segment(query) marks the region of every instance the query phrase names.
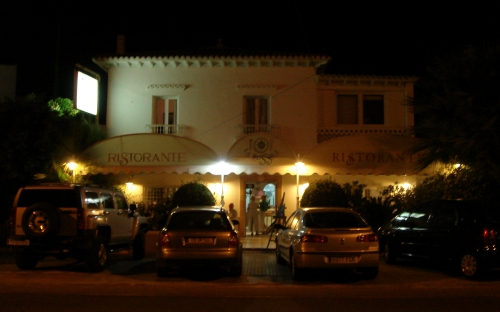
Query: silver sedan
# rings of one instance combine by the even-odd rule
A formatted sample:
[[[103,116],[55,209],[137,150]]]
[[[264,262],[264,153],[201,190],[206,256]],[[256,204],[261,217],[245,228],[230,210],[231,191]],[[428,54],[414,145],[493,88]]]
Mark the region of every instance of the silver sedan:
[[[285,226],[279,230],[276,236],[276,262],[281,263],[288,262],[291,268],[292,277],[299,280],[303,275],[305,269],[355,269],[361,272],[366,279],[375,279],[378,274],[379,264],[379,245],[377,236],[372,229],[361,217],[358,213],[351,209],[322,207],[323,208],[301,208],[295,211],[288,219]]]

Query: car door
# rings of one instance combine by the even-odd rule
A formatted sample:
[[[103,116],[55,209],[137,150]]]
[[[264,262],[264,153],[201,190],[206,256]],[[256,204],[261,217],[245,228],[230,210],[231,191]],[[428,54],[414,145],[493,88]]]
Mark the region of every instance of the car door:
[[[122,204],[119,206],[115,203],[115,199],[112,192],[107,192],[103,191],[101,194],[101,200],[106,216],[107,214],[108,224],[110,226],[111,230],[110,244],[117,244],[127,242],[130,240],[131,220],[128,216],[128,212]]]
[[[422,256],[426,257],[429,256],[429,251],[427,247],[426,239],[428,230],[428,220],[432,214],[433,206],[427,203],[423,203],[415,207],[410,213],[409,217],[404,223],[406,227],[405,237],[401,245],[401,253],[404,254],[414,256]]]
[[[287,259],[289,262],[289,251],[292,244],[293,238],[297,231],[300,219],[300,214],[298,210],[290,216],[286,224],[284,229],[278,232],[277,245],[281,254],[283,258]]]
[[[450,258],[453,252],[457,247],[457,245],[462,243],[459,239],[457,223],[457,213],[455,203],[451,201],[440,201],[434,203],[433,212],[428,221],[428,229],[423,239],[427,249],[429,257],[438,258]]]

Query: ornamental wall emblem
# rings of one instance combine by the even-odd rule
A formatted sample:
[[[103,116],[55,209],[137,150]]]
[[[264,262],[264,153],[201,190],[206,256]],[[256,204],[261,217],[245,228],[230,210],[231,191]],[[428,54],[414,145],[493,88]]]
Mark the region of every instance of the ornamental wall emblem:
[[[269,165],[272,163],[272,159],[278,154],[278,151],[274,150],[273,145],[273,140],[265,138],[259,138],[255,139],[249,139],[248,141],[249,145],[244,151],[247,157],[251,158],[256,161],[260,165]]]

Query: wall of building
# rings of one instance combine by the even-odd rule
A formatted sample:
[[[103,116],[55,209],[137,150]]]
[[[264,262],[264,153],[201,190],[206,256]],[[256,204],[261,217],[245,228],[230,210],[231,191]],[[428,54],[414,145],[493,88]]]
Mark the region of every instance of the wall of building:
[[[153,97],[172,96],[178,97],[178,114],[177,123],[190,126],[190,137],[209,146],[222,157],[237,139],[237,127],[243,123],[243,96],[270,96],[270,123],[281,126],[281,139],[288,143],[296,153],[303,154],[314,146],[316,133],[315,125],[317,120],[315,75],[313,68],[278,68],[274,67],[234,68],[194,67],[196,68],[110,68],[109,73],[108,116],[107,124],[109,136],[146,132],[146,125],[152,123]]]

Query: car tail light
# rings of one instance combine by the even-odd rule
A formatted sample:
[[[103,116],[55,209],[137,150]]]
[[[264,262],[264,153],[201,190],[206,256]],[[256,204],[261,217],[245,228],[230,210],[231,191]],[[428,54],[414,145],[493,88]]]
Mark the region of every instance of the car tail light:
[[[484,228],[483,231],[483,241],[485,246],[492,248],[494,248],[496,244],[496,241],[495,230],[491,229]]]
[[[239,242],[238,234],[236,232],[232,231],[231,232],[228,238],[228,246],[231,247],[236,247],[238,246]]]
[[[300,241],[303,243],[324,243],[328,242],[328,238],[326,236],[316,235],[312,235],[309,234],[302,236]]]
[[[80,230],[84,230],[85,228],[85,218],[84,209],[82,208],[77,208],[77,229]]]
[[[10,229],[10,233],[11,235],[15,235],[16,219],[17,207],[12,207],[10,214],[9,223]]]
[[[162,231],[160,234],[160,246],[163,247],[169,247],[170,245],[170,237],[167,231]]]
[[[377,242],[378,240],[378,236],[375,234],[369,234],[367,235],[361,235],[357,237],[356,241],[359,242]]]

